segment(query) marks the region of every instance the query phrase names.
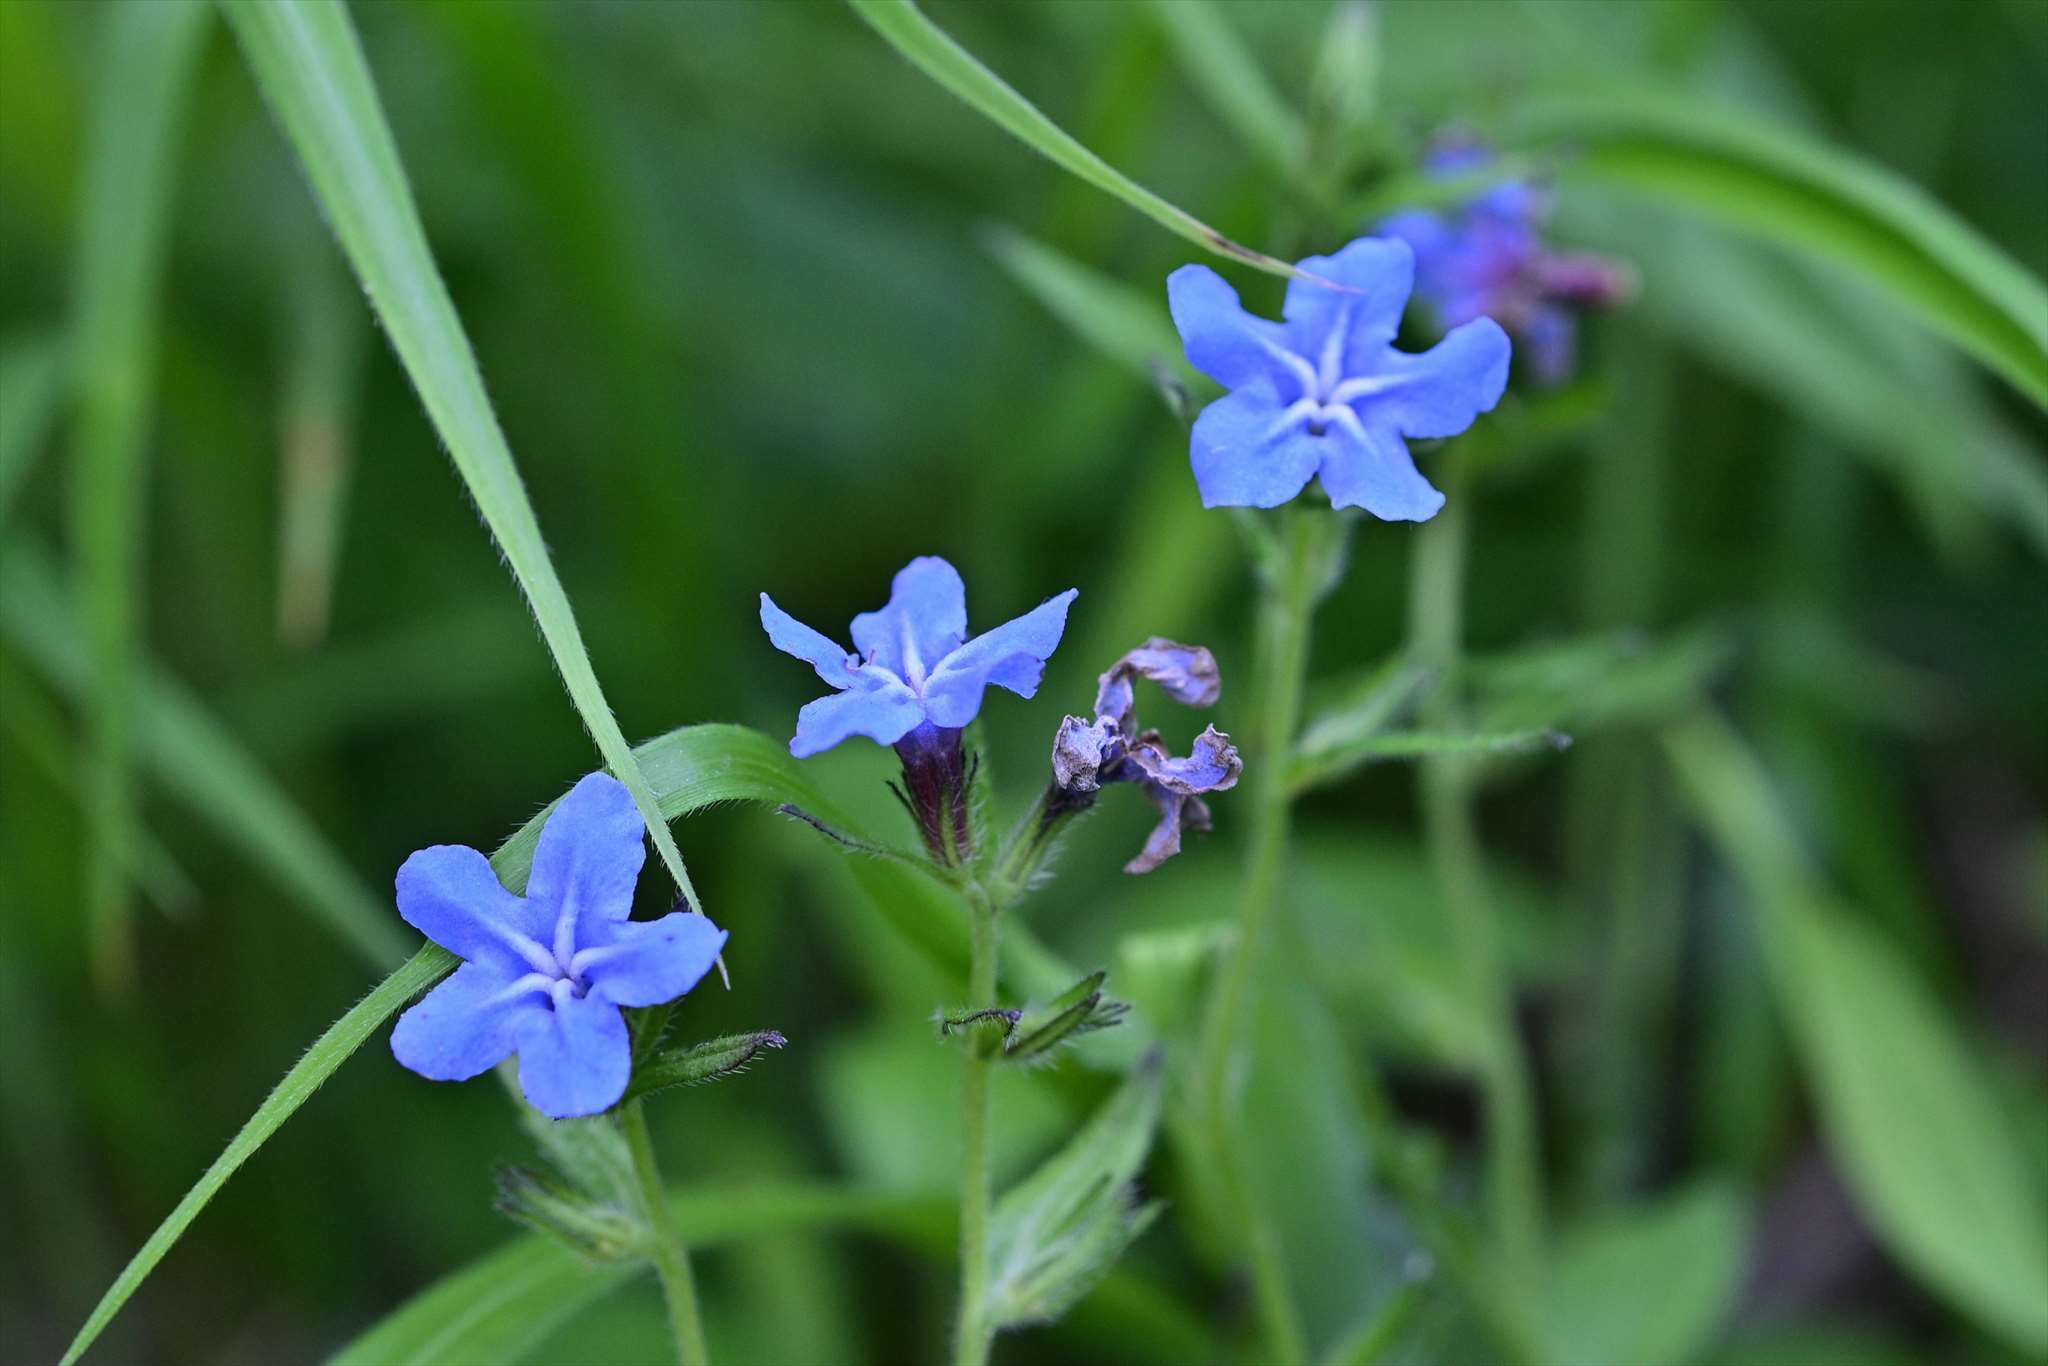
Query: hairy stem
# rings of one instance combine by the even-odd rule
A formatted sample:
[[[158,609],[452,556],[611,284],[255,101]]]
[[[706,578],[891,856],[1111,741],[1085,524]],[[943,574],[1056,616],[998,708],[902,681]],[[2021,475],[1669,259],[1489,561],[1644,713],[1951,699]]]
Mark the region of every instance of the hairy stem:
[[[954,1359],[958,1366],[982,1366],[988,1359],[993,1334],[988,1315],[988,1229],[992,1196],[991,1159],[992,1107],[990,1089],[993,1041],[984,1030],[968,1031],[962,1077],[962,1143],[959,1252],[960,1288]],[[971,1010],[987,1008],[995,999],[998,955],[997,907],[979,887],[970,892],[971,949],[967,1007]]]
[[[678,1234],[665,1195],[641,1101],[633,1100],[620,1109],[620,1124],[630,1152],[641,1212],[649,1234],[648,1254],[655,1267],[666,1303],[675,1351],[680,1366],[702,1366],[709,1361],[688,1253]]]
[[[1306,1348],[1274,1237],[1246,1181],[1238,1158],[1235,1068],[1245,1012],[1274,909],[1281,897],[1291,812],[1287,759],[1299,726],[1309,648],[1309,628],[1337,521],[1330,512],[1292,505],[1285,511],[1279,558],[1262,587],[1257,652],[1257,727],[1253,736],[1252,803],[1248,858],[1235,942],[1216,979],[1206,1009],[1194,1083],[1196,1113],[1234,1217],[1240,1221],[1251,1258],[1255,1294],[1268,1347],[1279,1360],[1301,1361]]]
[[[1526,1287],[1539,1267],[1542,1218],[1539,1161],[1532,1080],[1514,1021],[1512,986],[1502,955],[1495,913],[1489,901],[1473,808],[1472,767],[1462,756],[1444,756],[1424,761],[1420,776],[1425,844],[1470,987],[1485,1025],[1479,1069],[1486,1110],[1488,1184],[1493,1230],[1507,1284]],[[1416,538],[1411,585],[1411,646],[1418,662],[1449,677],[1461,650],[1462,602],[1468,532],[1465,498],[1455,478],[1449,504]],[[1445,689],[1425,704],[1430,725],[1450,728],[1458,723],[1455,690]]]

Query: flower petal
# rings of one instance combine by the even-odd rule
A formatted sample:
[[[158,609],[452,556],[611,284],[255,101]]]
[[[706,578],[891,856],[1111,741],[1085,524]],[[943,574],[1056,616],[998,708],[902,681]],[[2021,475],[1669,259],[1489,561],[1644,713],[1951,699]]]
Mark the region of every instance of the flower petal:
[[[550,943],[556,942],[562,917],[572,915],[580,925],[594,920],[622,921],[630,914],[633,891],[645,857],[645,824],[624,784],[600,771],[587,775],[554,807],[539,836],[527,887],[527,899],[550,915]],[[589,936],[578,929],[572,942],[582,942]]]
[[[1064,718],[1056,734],[1052,762],[1056,784],[1066,792],[1094,792],[1100,787],[1106,752],[1112,765],[1120,751],[1122,736],[1115,719],[1104,717],[1090,723],[1080,717],[1070,715]]]
[[[1148,783],[1144,785],[1146,793],[1159,809],[1160,821],[1149,835],[1139,855],[1123,866],[1126,874],[1141,875],[1154,870],[1180,851],[1183,828],[1205,833],[1210,828],[1211,818],[1208,808],[1199,797],[1187,795]]]
[[[621,1006],[649,1006],[667,1003],[690,991],[713,966],[728,935],[701,914],[674,912],[652,922],[633,922],[605,927],[607,943],[580,945],[572,969],[590,984],[590,992]]]
[[[863,735],[885,745],[893,744],[925,720],[925,707],[916,694],[900,680],[876,668],[866,667],[855,672],[855,687],[814,701],[802,707],[790,749],[792,756],[804,759],[833,747],[852,736]]]
[[[946,655],[963,643],[966,631],[965,587],[956,569],[942,557],[919,557],[894,576],[890,601],[881,611],[857,615],[852,622],[852,638],[861,656],[916,685]]]
[[[1429,351],[1414,355],[1388,349],[1378,367],[1379,377],[1397,381],[1384,390],[1360,400],[1355,404],[1366,427],[1388,426],[1409,437],[1429,438],[1454,436],[1468,429],[1479,414],[1494,408],[1507,382],[1511,346],[1505,331],[1490,318],[1479,318],[1455,328]]]
[[[617,1005],[593,994],[578,998],[562,990],[550,1009],[543,1009],[525,1018],[518,1044],[520,1085],[528,1101],[543,1113],[558,1119],[599,1114],[617,1103],[624,1092],[631,1072],[631,1050],[627,1026]]]
[[[1282,325],[1245,312],[1235,289],[1211,268],[1191,263],[1174,271],[1167,280],[1170,313],[1181,336],[1187,360],[1194,368],[1229,388],[1238,388],[1258,378],[1284,372],[1274,353],[1286,348],[1286,330]]]
[[[1346,424],[1330,428],[1320,471],[1323,487],[1335,507],[1359,506],[1379,519],[1390,521],[1424,521],[1443,507],[1444,496],[1419,474],[1400,434],[1383,426]]]
[[[392,1053],[402,1065],[431,1080],[462,1081],[481,1074],[514,1052],[523,1029],[546,1010],[546,993],[538,982],[521,991],[515,979],[473,962],[464,964],[400,1017],[391,1036]]]
[[[534,959],[551,932],[552,920],[548,908],[525,901],[503,888],[485,856],[468,846],[442,845],[420,850],[409,856],[396,875],[395,888],[399,911],[404,920],[439,945],[465,959],[515,976],[542,964]]]
[[[777,606],[765,592],[760,595],[760,620],[775,647],[783,652],[810,663],[823,681],[835,687],[844,688],[851,685],[851,666],[848,661],[848,651],[821,633],[797,621]]]
[[[1317,367],[1332,370],[1336,378],[1360,374],[1395,337],[1414,282],[1414,254],[1407,242],[1396,239],[1366,237],[1355,240],[1334,255],[1310,257],[1298,262],[1300,270],[1345,288],[1335,289],[1317,281],[1296,276],[1289,281],[1284,308],[1290,348]],[[1329,347],[1335,347],[1334,355],[1325,358]]]
[[[1194,423],[1191,439],[1191,462],[1204,507],[1233,506],[1274,507],[1296,496],[1314,475],[1320,456],[1317,439],[1308,435],[1305,419],[1285,421],[1286,410],[1270,383],[1258,380],[1205,407]]]
[[[1146,787],[1157,787],[1185,795],[1226,790],[1235,786],[1243,767],[1238,753],[1227,735],[1210,726],[1196,738],[1190,756],[1183,758],[1170,756],[1155,732],[1148,732],[1130,747],[1128,761],[1143,772]]]
[[[1192,707],[1213,706],[1220,694],[1220,673],[1213,654],[1206,647],[1185,645],[1161,637],[1153,637],[1127,653],[1100,678],[1096,703],[1096,715],[1114,717],[1125,730],[1131,730],[1134,707],[1133,679],[1140,676],[1152,680],[1176,702]]]
[[[924,693],[926,715],[937,726],[956,729],[968,725],[977,713],[984,688],[992,683],[1028,698],[1034,694],[1043,673],[1044,662],[1054,652],[1063,634],[1068,610],[1078,591],[1071,589],[1046,601],[1031,611],[969,641],[940,660],[926,682]]]

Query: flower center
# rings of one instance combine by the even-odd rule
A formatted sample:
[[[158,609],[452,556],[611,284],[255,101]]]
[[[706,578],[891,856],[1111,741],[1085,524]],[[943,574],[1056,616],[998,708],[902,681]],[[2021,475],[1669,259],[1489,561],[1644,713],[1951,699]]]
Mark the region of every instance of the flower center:
[[[1396,387],[1403,381],[1393,376],[1362,376],[1346,378],[1343,374],[1344,354],[1350,328],[1351,308],[1340,309],[1315,362],[1291,350],[1266,342],[1267,351],[1299,384],[1300,396],[1285,408],[1266,433],[1269,441],[1306,422],[1309,435],[1322,437],[1333,424],[1362,439],[1364,434],[1354,404],[1359,400]]]

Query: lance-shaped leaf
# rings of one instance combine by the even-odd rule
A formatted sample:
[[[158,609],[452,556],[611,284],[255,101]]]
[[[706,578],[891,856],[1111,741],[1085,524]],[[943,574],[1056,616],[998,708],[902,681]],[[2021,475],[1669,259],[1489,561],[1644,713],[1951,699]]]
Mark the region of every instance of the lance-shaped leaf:
[[[1546,727],[1498,732],[1408,731],[1370,735],[1327,748],[1295,755],[1290,776],[1291,787],[1298,792],[1336,781],[1367,763],[1454,755],[1496,757],[1569,748],[1572,737]]]
[[[638,1252],[645,1240],[644,1227],[620,1205],[594,1201],[554,1176],[523,1167],[510,1166],[497,1170],[494,1208],[515,1222],[558,1241],[592,1262],[612,1261]]]
[[[697,1044],[663,1049],[638,1065],[624,1097],[626,1101],[671,1087],[698,1085],[735,1075],[766,1051],[783,1048],[788,1040],[778,1031],[766,1030],[725,1036]]]
[[[352,24],[343,5],[300,0],[224,0],[224,7],[259,85],[305,169],[311,187],[528,604],[575,707],[610,770],[629,789],[666,867],[694,909],[702,909],[653,789],[622,733],[601,688],[510,449],[485,390],[468,338],[433,259],[392,135]]]
[[[1093,1288],[1158,1213],[1158,1204],[1138,1204],[1131,1186],[1150,1151],[1160,1112],[1162,1073],[1160,1054],[1153,1052],[1064,1148],[1000,1199],[993,1211],[989,1234],[990,1272],[986,1313],[998,1329],[1053,1321]]]

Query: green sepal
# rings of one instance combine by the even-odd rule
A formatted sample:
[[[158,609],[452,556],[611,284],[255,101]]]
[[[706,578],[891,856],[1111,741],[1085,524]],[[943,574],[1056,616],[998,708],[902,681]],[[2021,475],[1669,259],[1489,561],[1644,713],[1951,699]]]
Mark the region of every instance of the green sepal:
[[[637,1066],[621,1103],[672,1087],[704,1084],[741,1072],[764,1051],[783,1048],[787,1042],[785,1036],[773,1029],[720,1037],[697,1044],[660,1049]]]
[[[595,1261],[610,1261],[637,1254],[646,1236],[639,1222],[620,1207],[591,1200],[553,1176],[528,1168],[510,1165],[497,1169],[495,1209],[513,1220],[564,1244],[580,1255]]]
[[[1130,1008],[1124,1002],[1105,998],[1102,989],[1107,979],[1107,970],[1099,970],[1086,977],[1041,1010],[1025,1012],[1006,1035],[1003,1057],[1011,1061],[1040,1061],[1061,1044],[1079,1035],[1118,1024]]]

